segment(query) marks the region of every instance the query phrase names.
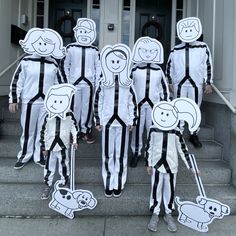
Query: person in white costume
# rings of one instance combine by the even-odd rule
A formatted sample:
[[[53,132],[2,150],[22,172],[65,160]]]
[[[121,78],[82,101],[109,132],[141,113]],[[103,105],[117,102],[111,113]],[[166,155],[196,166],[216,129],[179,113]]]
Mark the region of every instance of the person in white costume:
[[[61,85],[55,85],[51,87],[46,96],[45,101],[45,106],[48,113],[44,120],[42,128],[40,137],[41,149],[43,154],[46,159],[46,164],[44,168],[44,181],[46,185],[44,189],[42,194],[41,199],[48,199],[53,189],[52,186],[57,162],[58,160],[58,170],[60,176],[61,184],[64,185],[68,184],[70,174],[69,163],[69,156],[68,151],[70,147],[70,140],[72,135],[73,142],[73,146],[77,149],[77,134],[78,130],[76,125],[76,121],[72,112],[69,111],[71,103],[72,96],[76,89],[73,85],[67,84]]]
[[[45,164],[43,156],[40,150],[40,145],[39,141],[40,137],[40,132],[46,112],[43,104],[45,96],[48,90],[52,85],[64,82],[57,63],[54,58],[59,59],[64,56],[64,50],[61,36],[56,31],[46,28],[42,29],[38,28],[32,28],[27,33],[24,40],[20,40],[20,44],[25,52],[29,54],[22,59],[17,67],[12,79],[9,96],[9,108],[10,112],[15,113],[18,108],[18,104],[21,103],[21,125],[23,130],[20,141],[21,149],[17,156],[17,161],[14,167],[16,169],[21,169],[32,157],[35,163],[44,166]]]
[[[66,48],[66,57],[63,59],[61,64],[63,76],[67,79],[68,83],[73,84],[77,89],[72,103],[72,109],[76,118],[78,125],[80,136],[83,140],[90,144],[95,142],[95,140],[91,133],[92,129],[93,107],[93,103],[94,87],[98,84],[101,74],[100,57],[99,53],[98,48],[92,45],[96,38],[96,25],[94,21],[90,19],[86,18],[80,18],[77,20],[77,24],[74,28],[74,34],[76,41],[75,43],[68,44]]]
[[[132,85],[132,81],[129,77],[130,50],[125,44],[116,44],[116,45],[104,47],[101,53],[101,60],[103,75],[101,82],[96,91],[94,109],[96,130],[102,131],[102,174],[105,192],[105,197],[119,197],[121,194],[125,184],[127,176],[127,157],[129,138],[129,131],[131,131],[136,124],[137,114],[137,108],[136,99],[133,86]]]
[[[178,36],[182,43],[176,46],[172,49],[167,62],[166,70],[166,74],[169,80],[170,88],[174,93],[175,98],[183,97],[187,97],[192,99],[200,106],[202,101],[203,93],[208,94],[212,93],[212,88],[211,84],[213,83],[212,74],[212,61],[210,51],[206,43],[198,41],[196,40],[202,35],[202,28],[201,23],[199,18],[193,17],[181,19],[177,24],[177,32]],[[190,134],[190,142],[192,142],[195,147],[202,147],[202,143],[200,142],[196,132]],[[183,131],[184,122],[181,122],[180,125],[181,130]]]
[[[197,105],[192,100],[185,98],[177,98],[170,103],[166,102],[162,102],[155,104],[152,113],[152,120],[154,124],[150,129],[146,150],[146,162],[148,175],[151,175],[151,190],[149,206],[150,210],[153,214],[148,225],[148,229],[152,231],[157,231],[161,203],[163,198],[165,212],[164,219],[168,226],[168,230],[174,232],[177,230],[174,220],[171,215],[174,210],[174,199],[176,180],[178,169],[178,154],[184,162],[187,168],[191,168],[191,164],[187,147],[181,132],[177,126],[180,120],[184,120],[188,122],[189,126],[192,131],[197,129],[200,123],[200,111]]]
[[[135,91],[137,96],[138,110],[138,117],[137,124],[133,130],[132,135],[132,140],[131,144],[132,156],[130,163],[130,167],[136,167],[139,159],[140,158],[143,145],[143,136],[144,128],[146,128],[147,135],[149,133],[149,129],[152,124],[151,113],[154,104],[162,100],[169,100],[169,91],[167,82],[164,74],[161,68],[158,64],[163,64],[163,48],[161,43],[155,39],[148,37],[140,37],[136,42],[133,49],[132,56],[132,61],[134,64],[131,70],[131,77],[133,80]]]

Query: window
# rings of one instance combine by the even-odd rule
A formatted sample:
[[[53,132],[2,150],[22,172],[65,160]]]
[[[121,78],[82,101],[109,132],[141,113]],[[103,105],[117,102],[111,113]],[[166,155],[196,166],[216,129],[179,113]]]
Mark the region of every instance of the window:
[[[43,28],[44,26],[44,4],[45,4],[44,0],[37,0],[36,9],[36,27],[38,27]]]
[[[129,45],[130,26],[130,0],[123,0],[123,4],[122,19],[122,29],[121,42],[127,45]]]
[[[99,44],[99,37],[100,21],[100,0],[93,0],[91,15],[91,18],[95,21],[96,25],[96,32],[97,36],[95,41],[94,43],[97,47]]]
[[[176,23],[183,18],[183,7],[184,3],[183,5],[183,0],[177,0],[176,11]],[[175,35],[175,43],[178,44],[181,42],[179,38],[177,36],[177,31]]]

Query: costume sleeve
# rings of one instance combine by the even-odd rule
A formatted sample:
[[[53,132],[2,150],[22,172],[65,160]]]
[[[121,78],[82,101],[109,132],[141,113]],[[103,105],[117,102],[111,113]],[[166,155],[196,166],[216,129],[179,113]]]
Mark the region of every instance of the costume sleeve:
[[[104,97],[103,90],[101,85],[100,83],[96,90],[95,94],[94,109],[94,115],[95,123],[96,127],[97,125],[101,125],[101,120],[100,122],[103,106],[103,101]]]
[[[70,113],[71,121],[71,132],[73,139],[73,143],[77,143],[78,131],[78,129],[76,123],[77,123],[73,113]]]
[[[145,164],[146,166],[150,166],[151,168],[152,164],[153,150],[153,136],[155,129],[156,128],[150,128],[147,141],[145,153]]]
[[[170,97],[169,90],[165,75],[161,69],[162,78],[161,79],[161,83],[159,87],[160,95],[160,100],[163,100],[167,101],[171,100],[168,98]]]
[[[173,72],[173,57],[172,59],[173,55],[173,52],[171,52],[168,59],[166,67],[166,74],[168,81],[169,84],[173,84],[173,78],[172,80]]]
[[[210,51],[207,45],[206,46],[206,52],[204,60],[204,79],[206,84],[209,85],[213,83],[213,73],[212,60]]]
[[[65,82],[69,82],[70,74],[71,58],[70,52],[68,48],[66,50],[66,56],[61,60],[60,67],[61,69],[61,73],[63,77],[63,79]]]
[[[95,51],[95,61],[94,59],[95,67],[95,86],[98,86],[99,83],[101,78],[101,66],[100,55],[98,51],[96,49]]]
[[[47,130],[48,132],[47,127],[47,121],[48,115],[47,115],[44,120],[44,121],[40,134],[40,139],[41,151],[45,151],[46,150],[45,143],[45,139],[47,136]]]
[[[181,158],[184,162],[186,166],[188,169],[191,168],[191,162],[189,156],[188,149],[185,143],[185,141],[180,131],[176,131],[176,141],[178,152]]]
[[[17,67],[12,79],[12,81],[10,85],[9,102],[10,103],[19,103],[20,99],[20,96],[24,85],[25,75],[23,64],[23,60],[22,60]]]
[[[133,85],[131,85],[130,88],[129,101],[127,102],[129,102],[128,106],[130,121],[129,120],[129,125],[135,126],[137,121],[138,116],[137,105],[137,101],[136,96]]]

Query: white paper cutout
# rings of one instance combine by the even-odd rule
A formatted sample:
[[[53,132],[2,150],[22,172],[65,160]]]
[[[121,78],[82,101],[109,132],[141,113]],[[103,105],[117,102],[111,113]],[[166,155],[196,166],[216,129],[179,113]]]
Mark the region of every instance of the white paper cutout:
[[[73,28],[74,32],[75,40],[76,38],[77,43],[83,46],[87,46],[92,45],[92,44],[96,39],[96,24],[92,19],[86,18],[78,18],[76,26]]]
[[[152,111],[152,120],[154,124],[158,129],[166,131],[169,130],[176,128],[180,120],[184,120],[188,123],[188,127],[190,131],[194,131],[197,130],[200,124],[201,120],[201,113],[199,108],[197,104],[192,100],[188,98],[177,98],[170,102],[164,101],[162,101],[154,105],[154,107]]]
[[[130,86],[132,82],[130,78],[130,54],[131,56],[130,48],[124,44],[117,44],[112,46],[108,45],[103,48],[101,52],[101,63],[103,75],[102,80],[103,85],[108,87],[112,87],[114,85],[115,81],[115,76],[117,75],[119,80],[119,84],[122,86]]]
[[[201,35],[202,33],[202,26],[199,18],[195,17],[187,17],[189,18],[185,18],[177,22],[177,34],[179,39],[184,42],[188,43],[196,41]]]
[[[147,37],[142,37],[137,40],[134,46],[132,53],[132,62],[137,63],[143,62],[148,63],[155,63],[162,64],[164,60],[164,53],[162,44],[157,40],[153,38],[146,36]]]
[[[49,203],[49,208],[50,208],[67,217],[70,219],[74,219],[74,212],[77,211],[81,211],[85,209],[89,209],[91,210],[95,208],[97,204],[97,201],[92,192],[85,190],[81,189],[75,190],[75,150],[72,144],[71,151],[71,169],[70,184],[70,188],[62,187],[59,186],[61,182],[59,179],[54,185],[54,190],[52,194],[52,199]]]
[[[25,40],[20,40],[19,43],[24,51],[29,54],[36,54],[42,57],[52,56],[56,58],[56,59],[60,59],[64,57],[65,53],[65,49],[63,46],[63,41],[60,35],[55,31],[51,29],[47,28],[42,28],[44,29],[38,28],[31,28],[27,33],[24,39]]]
[[[55,85],[51,86],[47,93],[45,97],[44,104],[46,109],[49,114],[49,119],[51,119],[55,117],[58,117],[65,120],[66,118],[66,114],[70,107],[72,99],[72,95],[74,94],[76,90],[75,86],[74,86],[70,84],[57,84],[59,85]]]
[[[178,211],[179,213],[178,218],[178,222],[188,227],[201,232],[208,232],[208,225],[211,224],[214,219],[222,219],[226,215],[230,215],[230,207],[214,199],[207,198],[204,189],[201,179],[198,173],[199,172],[197,166],[196,161],[194,155],[190,155],[190,158],[192,166],[195,171],[195,177],[198,187],[200,195],[196,199],[196,203],[188,201],[180,201],[180,199],[177,195],[175,198],[175,201],[178,207]]]

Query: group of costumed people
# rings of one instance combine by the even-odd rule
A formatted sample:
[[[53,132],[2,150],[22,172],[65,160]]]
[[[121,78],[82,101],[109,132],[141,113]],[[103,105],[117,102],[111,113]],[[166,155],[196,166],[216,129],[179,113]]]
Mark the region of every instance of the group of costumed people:
[[[148,225],[149,230],[156,231],[161,202],[163,198],[165,209],[164,219],[167,223],[169,231],[176,231],[177,228],[171,215],[174,209],[174,195],[178,165],[178,153],[187,167],[191,169],[188,151],[183,136],[185,122],[180,119],[176,127],[164,125],[162,129],[156,125],[166,119],[171,119],[175,121],[178,113],[186,113],[194,106],[192,102],[187,110],[181,106],[181,102],[177,102],[169,109],[165,106],[153,111],[154,106],[162,101],[171,102],[170,93],[175,98],[188,98],[200,107],[204,93],[208,94],[212,92],[212,64],[210,51],[206,43],[196,40],[203,34],[200,19],[193,17],[180,20],[177,24],[177,34],[182,43],[171,50],[164,73],[160,65],[164,63],[163,46],[158,40],[146,36],[138,39],[133,48],[132,53],[128,46],[123,44],[107,45],[100,52],[93,44],[96,38],[96,26],[93,20],[86,18],[79,18],[74,29],[74,34],[76,42],[69,44],[64,49],[62,38],[56,31],[46,28],[33,28],[28,31],[24,40],[20,40],[20,44],[27,55],[20,62],[15,72],[10,86],[9,103],[9,110],[13,113],[17,111],[19,102],[21,106],[21,124],[23,132],[20,139],[21,149],[18,154],[14,169],[20,169],[32,159],[38,164],[44,168],[44,181],[46,186],[43,190],[41,199],[48,199],[53,189],[53,179],[56,169],[57,162],[62,185],[68,185],[70,174],[68,150],[71,144],[77,149],[79,138],[91,145],[95,140],[92,133],[93,123],[97,130],[102,132],[102,175],[104,187],[104,193],[107,198],[121,196],[127,179],[129,138],[129,132],[132,132],[131,145],[130,167],[136,167],[143,152],[143,147],[146,146],[144,154],[148,174],[151,175],[151,183],[150,210],[154,213]],[[189,140],[198,148],[202,146],[197,135],[198,130],[191,130]],[[143,135],[145,129],[147,135]],[[193,120],[198,119],[193,116]]]

